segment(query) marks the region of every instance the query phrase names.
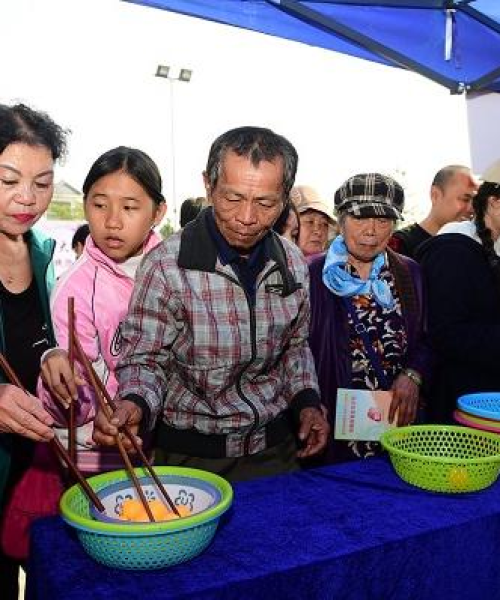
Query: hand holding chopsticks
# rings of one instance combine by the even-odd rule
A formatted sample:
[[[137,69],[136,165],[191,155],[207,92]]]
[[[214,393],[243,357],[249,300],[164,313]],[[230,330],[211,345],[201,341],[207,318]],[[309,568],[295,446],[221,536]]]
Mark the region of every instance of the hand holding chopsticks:
[[[134,435],[137,444],[142,444],[142,440],[137,435],[138,430],[142,417],[142,409],[134,403],[128,400],[121,400],[118,407],[113,409],[113,414],[109,415],[108,411],[99,410],[94,421],[94,426],[93,439],[98,445],[105,446],[116,446],[116,437],[123,429],[126,426],[130,433]],[[130,436],[125,436],[122,438],[126,448],[130,452],[136,452],[134,445],[130,440]]]
[[[90,362],[83,351],[76,332],[74,338],[75,349],[78,356],[82,362],[89,378],[93,386],[100,405],[102,410],[109,420],[112,416],[112,411],[116,411],[117,407],[107,391],[104,385],[95,373]],[[144,453],[134,434],[126,424],[122,428],[134,448],[139,455],[143,463],[172,510],[176,515],[180,517],[178,510],[154,470]],[[142,489],[136,478],[135,473],[129,460],[119,433],[116,437],[116,442],[126,466],[128,472],[135,486],[150,520],[154,520],[152,513],[146,500],[143,495]]]
[[[42,407],[41,403],[36,397],[29,395],[14,385],[0,385],[0,432],[5,433],[12,433],[24,436],[36,441],[49,441],[55,436],[52,428],[53,420],[50,414]]]
[[[78,366],[73,371],[70,365],[68,352],[59,348],[54,348],[50,352],[46,353],[41,365],[41,375],[44,382],[52,395],[63,407],[67,409],[73,401],[78,401],[78,386],[85,385],[86,381],[79,373]]]
[[[68,305],[68,313],[70,324],[70,334],[69,338],[70,348],[70,357],[76,355],[82,363],[93,388],[101,409],[108,419],[112,419],[112,411],[116,411],[117,408],[102,382],[96,374],[90,361],[83,350],[74,326],[74,306],[73,299],[70,297]],[[168,503],[171,509],[176,515],[180,517],[180,513],[167,492],[144,453],[140,444],[134,434],[125,423],[122,428],[125,434],[136,451],[139,455],[145,467],[155,482],[158,488]],[[138,480],[123,443],[120,432],[117,432],[115,440],[125,465],[126,469],[134,485],[141,501],[150,520],[155,520],[150,507],[146,499],[141,486]]]
[[[102,410],[110,417],[111,413],[110,407],[106,404],[106,400],[103,394],[102,389],[99,385],[100,381],[95,372],[89,360],[83,351],[77,336],[74,334],[73,341],[78,357],[82,362],[88,377],[93,388],[97,399]],[[120,436],[121,434],[116,435],[116,443],[125,465],[127,471],[135,487],[141,501],[148,516],[151,522],[155,520],[141,486],[138,480],[131,463]]]
[[[100,512],[105,511],[104,506],[88,483],[80,472],[68,453],[56,436],[54,436],[50,442],[54,449],[70,470],[79,483],[90,500]],[[21,390],[22,390],[25,395],[29,397],[29,393],[24,387],[19,379],[4,356],[0,352],[0,365],[10,382]]]

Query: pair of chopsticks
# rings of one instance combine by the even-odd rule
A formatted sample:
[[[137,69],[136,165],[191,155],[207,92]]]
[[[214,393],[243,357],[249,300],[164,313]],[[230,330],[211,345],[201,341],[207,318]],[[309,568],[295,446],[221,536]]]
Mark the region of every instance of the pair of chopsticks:
[[[56,452],[66,464],[73,475],[80,484],[89,499],[100,512],[104,512],[105,508],[100,500],[79,470],[77,466],[58,438],[54,437],[49,443],[51,444]],[[28,395],[29,393],[19,379],[2,353],[0,353],[0,366],[12,384],[18,387]]]
[[[84,353],[75,331],[74,324],[74,300],[69,298],[68,309],[70,320],[69,334],[70,348],[69,355],[72,366],[74,362],[74,351],[76,350],[86,370],[99,402],[102,409],[109,419],[117,407],[109,395],[104,385],[97,376],[88,358]],[[56,436],[49,442],[80,485],[89,499],[100,512],[105,512],[105,507],[78,468],[75,459],[64,447]],[[174,513],[180,517],[180,513],[167,492],[129,427],[125,425],[121,427],[138,453],[144,465]],[[119,434],[116,441],[129,475],[133,482],[150,521],[155,521],[149,505],[131,463]],[[11,383],[30,395],[2,353],[0,351],[0,366]],[[76,427],[75,411],[73,407],[73,416],[69,418],[69,426],[73,431],[69,430],[69,439],[73,439],[73,455],[76,455],[75,433]]]
[[[95,372],[90,361],[84,352],[75,330],[74,299],[69,297],[68,302],[69,332],[69,355],[70,361],[73,365],[76,354],[83,365],[101,408],[107,418],[111,419],[112,414],[117,408],[102,382]],[[130,441],[144,465],[173,512],[180,517],[181,515],[139,444],[135,436],[127,425],[123,425],[121,428]],[[128,455],[123,445],[120,432],[115,439],[127,472],[134,485],[150,521],[155,521],[154,517]],[[75,435],[70,432],[69,439],[75,439]],[[71,426],[71,417],[69,421]]]

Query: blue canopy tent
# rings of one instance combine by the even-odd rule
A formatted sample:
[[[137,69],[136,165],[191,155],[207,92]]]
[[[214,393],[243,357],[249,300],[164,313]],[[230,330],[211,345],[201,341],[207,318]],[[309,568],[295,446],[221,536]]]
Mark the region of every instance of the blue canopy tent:
[[[281,0],[124,0],[137,4],[153,7],[268,34],[347,54],[388,65],[412,70],[448,88],[451,93],[490,91],[500,91],[500,0],[319,0],[313,1]]]

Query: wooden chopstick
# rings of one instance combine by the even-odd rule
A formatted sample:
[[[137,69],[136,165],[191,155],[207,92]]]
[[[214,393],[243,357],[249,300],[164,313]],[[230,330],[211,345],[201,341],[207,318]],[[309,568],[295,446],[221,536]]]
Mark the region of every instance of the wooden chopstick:
[[[111,409],[107,404],[98,383],[99,379],[92,366],[88,358],[84,353],[75,331],[74,339],[73,339],[78,356],[80,360],[83,364],[102,410],[103,410],[108,418],[111,418],[112,413]],[[136,475],[134,470],[119,434],[115,438],[119,450],[125,465],[126,470],[134,485],[150,521],[155,521],[155,519],[148,502],[145,496],[140,483]]]
[[[145,496],[144,492],[135,472],[133,466],[120,438],[120,433],[116,437],[117,445],[125,465],[127,471],[135,487],[146,512],[150,521],[155,522],[156,520],[151,510],[151,508]]]
[[[76,410],[75,403],[71,402],[68,409],[68,451],[71,458],[75,463],[77,459],[76,438]],[[75,327],[74,302],[74,297],[68,297],[68,330],[69,334],[68,345],[68,355],[71,371],[74,372],[74,341],[73,343]]]
[[[60,457],[65,463],[85,492],[89,499],[100,512],[104,512],[105,508],[97,495],[79,470],[76,464],[72,460],[70,456],[56,435],[51,441],[52,444],[58,453]]]
[[[116,411],[117,407],[108,392],[104,384],[96,374],[88,358],[84,353],[77,335],[75,332],[74,340],[75,346],[80,359],[86,366],[87,371],[93,382],[94,387],[97,387],[96,392],[99,401],[103,410],[110,416],[109,409]],[[155,482],[171,509],[177,516],[181,517],[178,510],[145,454],[135,437],[128,426],[124,425],[122,428],[124,433],[126,434],[147,470]]]
[[[89,499],[100,512],[104,512],[105,508],[100,500],[79,470],[77,466],[72,460],[70,456],[56,435],[49,443],[51,444],[60,457],[66,464],[80,484]],[[12,384],[18,387],[28,395],[30,395],[2,353],[0,353],[0,366],[3,370]]]

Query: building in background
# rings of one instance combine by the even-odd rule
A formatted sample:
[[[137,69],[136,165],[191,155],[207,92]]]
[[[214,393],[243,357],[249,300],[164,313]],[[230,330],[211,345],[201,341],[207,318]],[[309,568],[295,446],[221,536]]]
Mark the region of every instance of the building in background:
[[[60,181],[54,185],[54,196],[45,215],[36,226],[41,229],[48,235],[56,240],[56,246],[54,256],[54,265],[57,278],[74,262],[75,258],[71,243],[76,230],[85,220],[83,209],[83,194],[74,187],[65,181]]]
[[[53,197],[46,214],[48,220],[76,221],[80,221],[84,220],[83,205],[83,194],[64,180],[55,184]]]

